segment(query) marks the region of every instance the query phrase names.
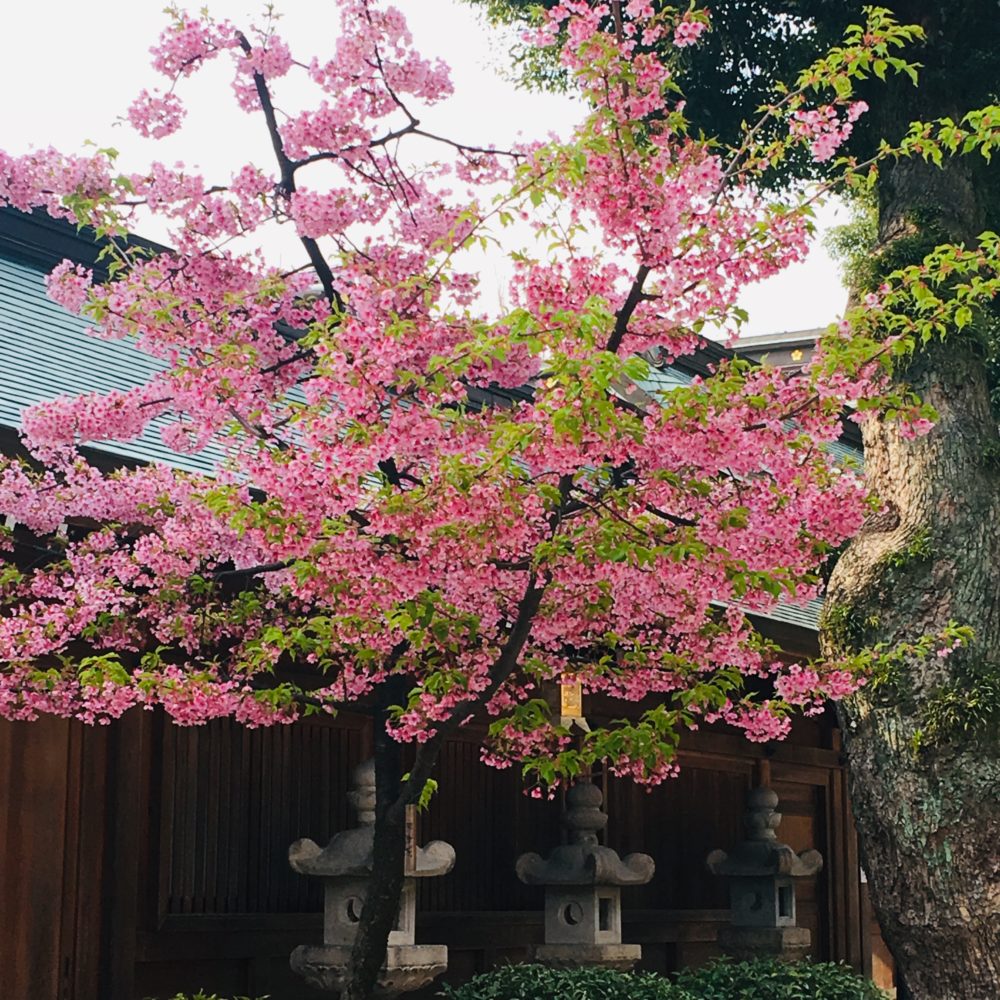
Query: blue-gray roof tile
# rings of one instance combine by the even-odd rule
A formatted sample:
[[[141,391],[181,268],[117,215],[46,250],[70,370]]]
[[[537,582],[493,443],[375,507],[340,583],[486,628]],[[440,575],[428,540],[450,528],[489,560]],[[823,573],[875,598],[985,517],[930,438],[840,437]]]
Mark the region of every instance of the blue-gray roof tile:
[[[0,425],[20,428],[22,411],[28,406],[62,395],[92,392],[101,393],[138,386],[164,367],[162,362],[142,353],[129,341],[105,341],[87,333],[90,322],[65,310],[46,296],[43,269],[0,256]],[[164,445],[159,433],[162,422],[154,421],[139,438],[129,442],[95,443],[91,446],[123,457],[149,462],[160,462],[191,471],[206,471],[212,468],[212,455],[205,453],[190,455],[175,452]]]

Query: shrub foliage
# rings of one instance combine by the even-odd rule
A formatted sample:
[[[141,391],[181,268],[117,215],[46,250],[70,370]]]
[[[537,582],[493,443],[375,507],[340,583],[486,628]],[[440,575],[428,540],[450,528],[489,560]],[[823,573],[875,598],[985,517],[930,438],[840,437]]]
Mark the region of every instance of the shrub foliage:
[[[683,971],[674,981],[653,973],[624,973],[592,967],[556,969],[538,965],[515,965],[502,967],[480,975],[459,987],[444,985],[439,995],[447,1000],[615,1000],[888,1000],[884,992],[846,966],[829,963],[789,964],[767,959],[741,962],[720,960],[701,968]]]

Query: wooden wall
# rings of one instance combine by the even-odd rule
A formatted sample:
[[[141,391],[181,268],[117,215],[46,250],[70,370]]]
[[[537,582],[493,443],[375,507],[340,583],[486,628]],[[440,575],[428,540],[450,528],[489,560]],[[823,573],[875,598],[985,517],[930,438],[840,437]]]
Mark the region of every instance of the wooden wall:
[[[287,868],[287,846],[300,835],[323,841],[350,822],[344,798],[349,769],[366,755],[370,737],[362,716],[253,731],[222,721],[191,730],[174,727],[157,714],[135,711],[111,727],[92,729],[59,720],[0,725],[0,928],[0,997],[9,1000],[136,1000],[194,990],[295,1000],[318,996],[289,972],[286,958],[296,944],[320,940],[320,887]],[[652,883],[623,893],[625,940],[643,943],[645,967],[665,972],[714,955],[717,929],[727,918],[727,889],[703,867],[707,851],[739,840],[746,791],[767,766],[785,818],[779,834],[797,850],[816,846],[827,860],[822,874],[799,887],[800,922],[812,929],[815,956],[864,964],[857,854],[835,732],[828,723],[803,720],[769,758],[734,733],[704,731],[684,739],[680,776],[649,792],[623,780],[608,779],[609,843],[623,853],[640,850],[654,856],[658,871]],[[497,771],[480,764],[477,740],[462,737],[447,745],[441,767],[441,790],[421,822],[420,839],[445,838],[456,846],[456,871],[420,886],[419,938],[450,944],[452,978],[462,978],[505,960],[525,959],[541,937],[542,890],[521,885],[513,874],[514,858],[526,849],[544,852],[559,841],[559,804],[524,796],[516,770]]]
[[[0,996],[6,1000],[61,1000],[98,996],[94,991],[102,947],[100,922],[94,918],[104,909],[106,778],[110,732],[48,717],[33,723],[0,723]]]

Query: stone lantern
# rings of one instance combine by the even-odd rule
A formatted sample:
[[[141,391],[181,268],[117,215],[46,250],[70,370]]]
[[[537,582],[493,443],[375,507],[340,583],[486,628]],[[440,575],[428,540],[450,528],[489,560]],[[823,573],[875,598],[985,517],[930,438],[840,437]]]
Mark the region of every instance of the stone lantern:
[[[707,864],[711,872],[730,879],[731,922],[719,932],[719,943],[725,952],[737,958],[750,958],[763,955],[793,961],[804,958],[810,944],[810,931],[796,925],[796,908],[794,879],[814,875],[822,869],[823,859],[817,851],[809,850],[798,856],[789,846],[778,841],[776,831],[782,817],[776,810],[779,798],[770,787],[755,787],[748,795],[745,824],[747,835],[729,854],[718,849],[707,856]]]
[[[324,933],[322,945],[298,945],[289,961],[294,970],[319,989],[339,993],[343,986],[346,969],[367,894],[372,868],[375,813],[375,783],[374,762],[371,758],[354,769],[349,800],[357,815],[358,827],[337,833],[324,849],[308,838],[297,841],[288,849],[291,867],[299,873],[324,879]],[[399,914],[388,940],[387,958],[378,978],[377,993],[384,998],[423,987],[447,969],[447,947],[443,945],[415,945],[416,879],[447,874],[456,862],[452,845],[436,840],[423,848],[411,847],[407,861]]]
[[[601,808],[603,796],[599,788],[587,779],[576,782],[567,793],[567,806],[563,819],[570,842],[556,848],[545,859],[534,853],[523,854],[516,861],[516,872],[522,883],[545,886],[545,943],[536,949],[535,959],[543,964],[572,966],[584,964],[605,966],[625,970],[630,968],[641,958],[641,946],[622,944],[620,886],[646,884],[652,877],[655,868],[652,858],[643,854],[632,854],[622,860],[614,849],[598,844],[598,834],[607,824],[607,816]]]

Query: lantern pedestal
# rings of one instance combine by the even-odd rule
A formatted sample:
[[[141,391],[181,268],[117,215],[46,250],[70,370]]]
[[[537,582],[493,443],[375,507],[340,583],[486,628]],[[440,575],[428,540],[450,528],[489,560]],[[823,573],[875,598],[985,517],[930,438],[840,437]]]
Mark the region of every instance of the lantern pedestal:
[[[541,964],[558,968],[573,968],[582,965],[594,965],[624,972],[630,971],[641,958],[641,945],[619,943],[615,944],[587,945],[583,944],[545,944],[537,946],[533,953],[534,960]]]
[[[443,945],[388,945],[385,963],[380,971],[376,989],[376,996],[390,998],[425,987],[448,968],[448,948]],[[323,945],[319,946],[301,945],[293,951],[290,961],[291,968],[312,985],[322,990],[337,994],[342,991],[351,950],[348,946]]]
[[[809,929],[796,926],[792,927],[760,927],[728,925],[722,928],[718,935],[718,942],[723,951],[737,960],[747,960],[760,957],[771,957],[782,961],[795,962],[805,958],[810,948],[811,936]]]

